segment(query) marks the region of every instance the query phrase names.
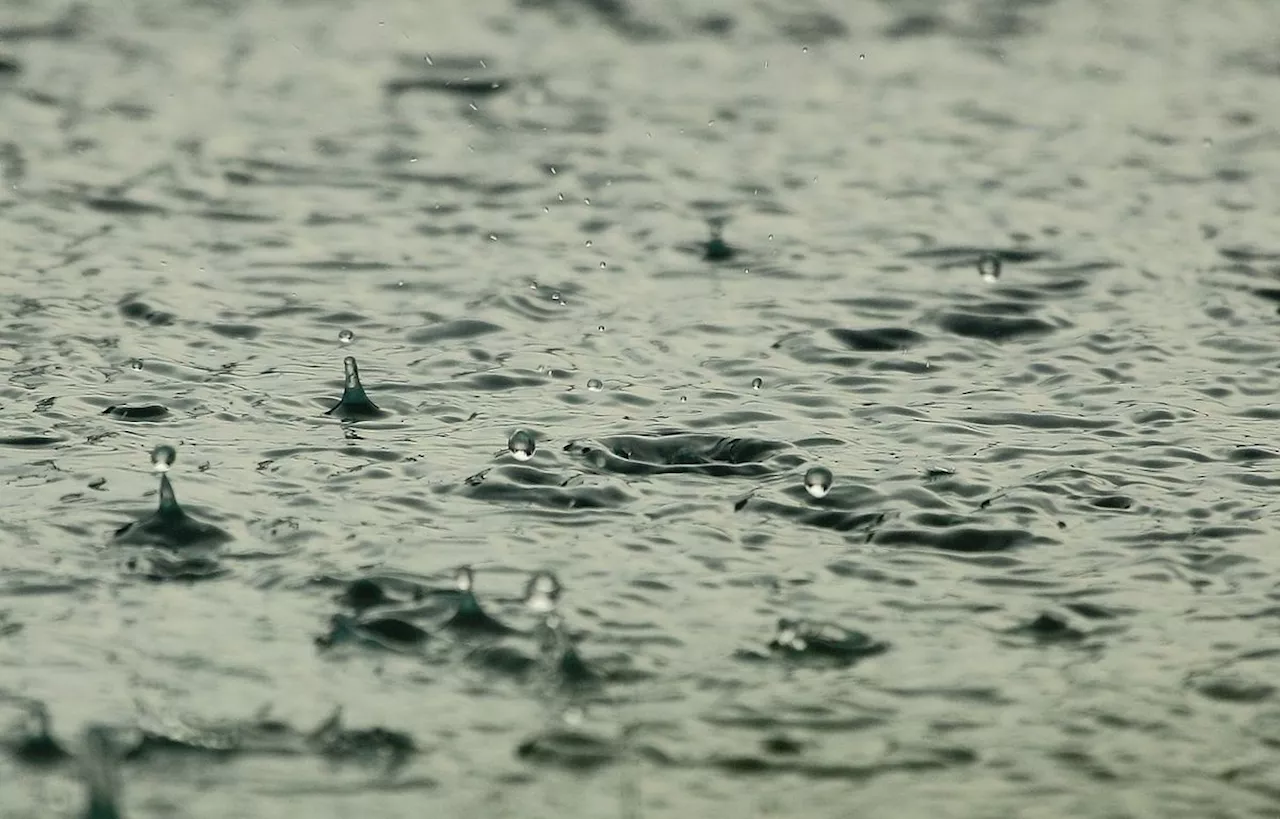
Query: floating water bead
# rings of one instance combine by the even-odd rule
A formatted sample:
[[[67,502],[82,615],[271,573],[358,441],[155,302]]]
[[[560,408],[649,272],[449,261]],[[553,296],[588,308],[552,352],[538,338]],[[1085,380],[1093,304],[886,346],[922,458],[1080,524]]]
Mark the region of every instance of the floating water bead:
[[[536,449],[536,440],[532,432],[521,429],[512,434],[508,443],[508,448],[514,458],[520,461],[528,461],[534,456]]]
[[[814,498],[821,498],[827,495],[833,483],[833,476],[830,470],[823,467],[813,467],[807,471],[804,477],[805,490]]]
[[[593,378],[588,380],[587,384],[587,388],[592,391],[599,391],[603,389],[603,384],[601,380]]]
[[[978,271],[981,277],[985,282],[992,283],[996,281],[1000,278],[1002,270],[1002,262],[999,256],[992,254],[985,254],[978,259]]]
[[[339,332],[338,336],[339,342],[345,345],[349,344],[354,340],[355,334],[350,329],[344,329]]]
[[[561,584],[553,573],[543,571],[535,573],[529,580],[526,586],[524,603],[532,610],[539,613],[549,613],[554,612],[562,591]]]
[[[761,377],[757,377],[752,380],[751,384],[752,390],[760,390],[763,386],[763,381]]]
[[[473,569],[469,566],[461,566],[455,572],[455,585],[459,592],[469,592],[473,589],[474,581],[474,574]]]
[[[151,460],[153,471],[159,473],[167,472],[172,466],[176,459],[176,452],[173,447],[166,445],[161,445],[154,448],[151,454]]]

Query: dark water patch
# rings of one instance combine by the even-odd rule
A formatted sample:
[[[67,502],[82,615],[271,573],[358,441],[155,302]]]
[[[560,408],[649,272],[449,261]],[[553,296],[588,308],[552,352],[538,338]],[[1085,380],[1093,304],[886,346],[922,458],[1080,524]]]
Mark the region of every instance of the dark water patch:
[[[1007,426],[1041,430],[1097,430],[1110,428],[1118,423],[1113,420],[1098,420],[1081,417],[1042,413],[998,412],[978,415],[972,414],[962,416],[962,420],[966,423],[984,426]]]
[[[12,436],[0,436],[0,446],[28,449],[51,447],[65,442],[65,438],[47,435],[16,435]]]
[[[243,324],[215,324],[210,326],[211,331],[219,335],[227,338],[248,340],[256,338],[263,332],[263,328],[251,325]]]
[[[634,500],[633,496],[621,487],[612,484],[602,485],[591,483],[581,475],[555,473],[531,466],[505,464],[470,475],[461,485],[439,486],[435,491],[445,494],[457,492],[473,499],[505,505],[539,507],[550,510],[565,511],[594,511],[624,508]]]
[[[154,309],[144,302],[137,300],[136,296],[127,296],[118,303],[118,308],[121,315],[129,320],[142,322],[155,327],[168,326],[174,323],[175,317],[172,313]]]
[[[0,23],[0,42],[19,42],[44,39],[63,40],[76,38],[84,32],[89,18],[89,6],[79,3],[71,3],[60,17],[38,22],[16,23]]]
[[[865,538],[870,538],[887,517],[887,512],[876,511],[876,505],[869,503],[861,503],[856,508],[814,508],[808,505],[787,504],[749,495],[735,502],[734,510],[740,512],[746,509],[752,513],[790,520],[800,525],[844,533],[854,532],[865,533]],[[804,495],[804,489],[792,490],[798,499]],[[852,506],[847,500],[840,503],[841,507]],[[872,494],[868,492],[865,497]]]
[[[496,332],[501,332],[503,328],[497,325],[477,319],[459,319],[440,323],[410,334],[407,339],[410,343],[427,345],[450,341],[456,341],[469,339]]]
[[[576,22],[579,17],[579,11],[589,14],[617,34],[630,40],[650,41],[667,39],[670,33],[658,23],[638,16],[629,0],[517,0],[517,7],[523,9],[548,11],[565,21]]]
[[[775,635],[766,645],[768,654],[763,655],[753,652],[739,652],[738,658],[748,660],[766,659],[770,657],[784,659],[789,662],[820,667],[843,668],[888,651],[889,644],[858,631],[848,629],[832,623],[782,618],[777,622]]]
[[[958,519],[944,519],[937,528],[931,525],[919,528],[905,529],[880,528],[876,530],[872,538],[875,544],[883,546],[918,546],[936,549],[940,551],[970,554],[999,553],[1030,545],[1035,539],[1031,533],[1024,530],[988,528],[960,524]],[[931,523],[926,516],[926,524]]]
[[[778,473],[779,468],[771,463],[789,447],[785,444],[752,438],[733,438],[677,431],[640,435],[622,435],[603,438],[596,442],[572,441],[563,450],[583,460],[596,470],[625,475],[651,475],[691,473],[717,477],[760,477]]]
[[[509,89],[513,83],[510,79],[498,77],[444,76],[419,75],[421,76],[404,76],[391,79],[384,83],[384,88],[388,94],[393,95],[420,91],[449,93],[467,97],[483,97],[503,92]]]
[[[1047,251],[1022,248],[1006,248],[1000,249],[950,245],[942,246],[925,247],[903,253],[903,258],[929,260],[937,262],[940,268],[970,267],[976,270],[977,261],[985,255],[993,255],[1005,264],[1023,264],[1037,261],[1050,257]]]
[[[85,205],[93,210],[110,215],[119,216],[158,215],[170,213],[168,209],[162,206],[123,197],[101,196],[89,196],[84,201]]]
[[[1054,325],[1042,319],[1024,316],[1014,316],[973,312],[950,311],[942,314],[938,320],[939,327],[945,331],[959,336],[996,342],[1035,337],[1052,333],[1057,329]]]
[[[848,348],[862,352],[890,352],[901,351],[924,341],[925,337],[917,332],[903,328],[880,328],[867,330],[835,329],[828,331],[835,339]]]
[[[1066,615],[1054,612],[1043,612],[1029,620],[1004,632],[1010,637],[1028,640],[1038,644],[1075,643],[1082,641],[1088,636],[1086,630],[1076,627]]]
[[[516,754],[522,760],[533,763],[563,768],[574,771],[587,772],[619,761],[638,752],[615,740],[578,729],[554,727],[522,740],[517,747]]]
[[[136,552],[125,557],[122,562],[122,573],[154,582],[194,582],[217,579],[227,575],[231,572],[212,555],[179,555],[163,549],[147,549]]]
[[[358,618],[340,614],[332,616],[327,632],[315,638],[316,645],[323,650],[345,645],[363,645],[398,653],[419,654],[431,636],[426,629],[402,617],[383,615]]]

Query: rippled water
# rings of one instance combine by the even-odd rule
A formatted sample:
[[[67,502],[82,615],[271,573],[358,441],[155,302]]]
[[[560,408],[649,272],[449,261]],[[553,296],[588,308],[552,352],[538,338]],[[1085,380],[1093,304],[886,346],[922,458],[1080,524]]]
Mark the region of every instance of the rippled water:
[[[141,0],[68,9],[53,1],[13,0],[0,11],[1,388],[0,669],[0,804],[6,817],[81,816],[85,780],[134,817],[704,816],[1227,817],[1280,815],[1280,592],[1274,511],[1280,296],[1279,6],[1269,2],[648,2],[617,0],[482,0],[470,3]],[[171,526],[158,508],[147,454],[162,443],[178,449],[169,477],[197,544],[174,547]],[[350,354],[383,418],[345,422],[331,414]],[[521,602],[527,577],[544,569],[563,582],[555,629]],[[522,428],[537,442],[532,459],[515,458],[506,442]],[[452,588],[469,563],[482,615]],[[831,470],[828,493],[805,491],[813,467]]]

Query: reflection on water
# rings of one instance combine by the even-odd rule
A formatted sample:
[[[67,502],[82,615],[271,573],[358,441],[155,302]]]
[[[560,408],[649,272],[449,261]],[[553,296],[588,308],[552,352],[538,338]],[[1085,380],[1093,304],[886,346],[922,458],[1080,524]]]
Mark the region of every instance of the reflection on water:
[[[6,817],[279,815],[419,817],[425,810],[480,816],[1052,815],[1269,816],[1279,808],[1273,515],[1280,252],[1273,6],[1261,0],[1194,6],[1047,2],[761,3],[493,0],[426,11],[419,2],[73,4],[27,0],[0,7],[0,356],[8,376],[1,387],[0,807]]]

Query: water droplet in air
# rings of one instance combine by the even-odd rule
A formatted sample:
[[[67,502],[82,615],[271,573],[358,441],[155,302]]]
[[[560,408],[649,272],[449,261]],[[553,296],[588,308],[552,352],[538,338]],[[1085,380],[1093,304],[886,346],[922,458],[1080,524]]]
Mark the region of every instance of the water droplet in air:
[[[344,329],[339,332],[338,338],[341,344],[350,344],[354,339],[354,333],[348,329]]]
[[[598,266],[602,269],[604,269],[607,267],[607,263],[605,261],[601,261]]]
[[[687,400],[687,396],[680,396],[679,401],[682,403],[686,403],[688,399]]]
[[[602,324],[597,327],[598,332],[605,332],[606,328],[603,324]]]
[[[830,470],[823,467],[813,467],[807,471],[804,477],[805,490],[814,498],[821,498],[827,495],[833,483],[833,476]]]
[[[592,247],[593,245],[593,241],[591,240],[586,240],[585,242],[585,246],[588,247]]]
[[[166,445],[161,445],[154,448],[151,454],[151,459],[153,470],[158,473],[166,473],[176,460],[176,452],[173,447]]]
[[[461,566],[455,572],[455,586],[461,592],[469,592],[472,590],[474,581],[474,572],[470,566]]]
[[[524,601],[527,607],[536,612],[545,614],[554,612],[563,588],[556,576],[550,572],[542,571],[532,575],[526,585]]]
[[[756,376],[751,383],[752,390],[760,390],[763,386],[763,382],[762,378]]]
[[[593,378],[588,380],[587,384],[587,388],[592,391],[599,391],[603,389],[603,383],[598,379]]]
[[[144,366],[143,362],[139,359],[134,358],[130,362],[130,366],[133,370],[138,371],[142,370]]]
[[[521,429],[512,434],[508,443],[508,448],[514,458],[520,461],[527,461],[532,458],[536,450],[536,440],[534,434],[527,430]]]
[[[981,277],[984,281],[989,283],[997,281],[1001,276],[1002,263],[1000,257],[994,254],[985,254],[978,259],[978,270]]]

